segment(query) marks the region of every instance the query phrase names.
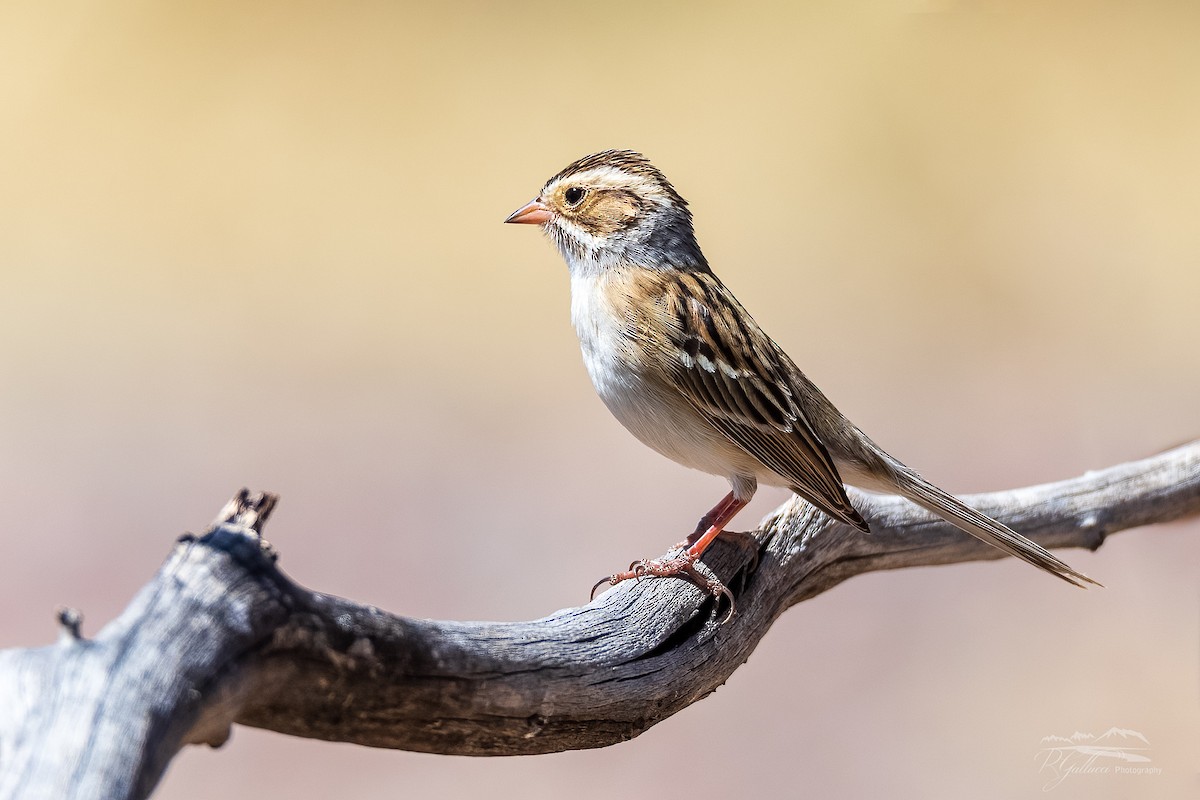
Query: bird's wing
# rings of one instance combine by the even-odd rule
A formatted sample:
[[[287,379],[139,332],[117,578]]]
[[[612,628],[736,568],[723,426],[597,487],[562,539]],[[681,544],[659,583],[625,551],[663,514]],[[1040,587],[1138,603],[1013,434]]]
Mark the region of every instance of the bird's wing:
[[[662,292],[655,301],[655,319],[641,331],[662,338],[655,349],[673,383],[711,425],[773,472],[790,481],[793,490],[831,516],[865,531],[868,526],[850,503],[835,464],[798,403],[798,370],[784,352],[763,332],[718,279],[708,272],[689,272],[673,276],[679,285]]]

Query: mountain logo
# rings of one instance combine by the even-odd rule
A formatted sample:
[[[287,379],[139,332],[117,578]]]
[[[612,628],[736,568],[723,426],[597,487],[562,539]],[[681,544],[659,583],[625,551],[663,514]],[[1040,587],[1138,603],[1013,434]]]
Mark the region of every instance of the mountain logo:
[[[1051,735],[1043,736],[1035,760],[1039,762],[1039,773],[1049,773],[1049,782],[1043,786],[1043,792],[1054,788],[1069,776],[1107,774],[1161,774],[1161,767],[1151,766],[1150,743],[1146,736],[1136,730],[1112,727],[1099,735],[1077,731],[1069,736]]]

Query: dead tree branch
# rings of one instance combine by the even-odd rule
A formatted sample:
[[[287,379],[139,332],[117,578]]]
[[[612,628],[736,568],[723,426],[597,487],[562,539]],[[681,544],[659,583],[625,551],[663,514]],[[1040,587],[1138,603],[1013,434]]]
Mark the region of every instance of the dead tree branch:
[[[758,557],[734,546],[714,547],[706,562],[736,593],[738,614],[722,626],[709,598],[682,581],[652,580],[623,585],[584,607],[564,609],[539,620],[518,623],[450,622],[410,619],[303,588],[284,575],[259,531],[274,503],[272,495],[236,496],[203,538],[185,537],[124,613],[91,640],[80,637],[77,614],[63,612],[61,640],[50,647],[0,651],[0,797],[141,798],[148,796],[171,758],[187,743],[222,744],[233,722],[306,737],[436,753],[480,755],[532,754],[603,746],[629,739],[710,693],[744,662],[781,612],[861,572],[996,558],[1001,554],[899,498],[856,493],[854,499],[875,532],[865,537],[794,499],[768,517],[757,532]],[[1070,481],[969,497],[972,504],[1049,547],[1099,547],[1109,533],[1200,512],[1200,440],[1148,459],[1086,474]]]

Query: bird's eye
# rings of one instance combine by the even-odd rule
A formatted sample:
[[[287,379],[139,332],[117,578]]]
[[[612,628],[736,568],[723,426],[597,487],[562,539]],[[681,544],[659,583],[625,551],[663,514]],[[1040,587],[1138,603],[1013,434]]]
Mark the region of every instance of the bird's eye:
[[[569,187],[564,194],[564,198],[569,206],[576,206],[582,202],[586,194],[586,190],[579,187]]]

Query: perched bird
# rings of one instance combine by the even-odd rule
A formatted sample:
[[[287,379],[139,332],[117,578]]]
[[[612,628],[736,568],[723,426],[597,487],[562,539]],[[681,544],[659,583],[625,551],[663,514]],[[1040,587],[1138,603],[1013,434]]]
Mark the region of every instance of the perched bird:
[[[548,180],[536,198],[510,215],[505,222],[540,225],[562,254],[570,271],[572,317],[589,375],[601,399],[621,423],[643,443],[683,465],[728,478],[732,491],[705,516],[676,556],[634,562],[629,571],[614,574],[596,585],[649,575],[687,577],[715,594],[729,594],[718,582],[703,578],[692,565],[753,496],[759,483],[786,487],[834,519],[868,533],[869,526],[847,498],[844,483],[875,491],[900,494],[979,539],[1075,585],[1094,582],[1035,543],[938,488],[886,452],[846,419],[753,319],[710,268],[696,240],[688,203],[645,156],[629,150],[607,150],[579,159]]]

